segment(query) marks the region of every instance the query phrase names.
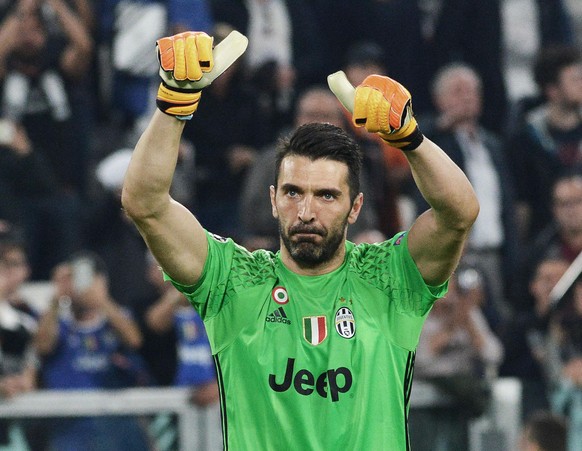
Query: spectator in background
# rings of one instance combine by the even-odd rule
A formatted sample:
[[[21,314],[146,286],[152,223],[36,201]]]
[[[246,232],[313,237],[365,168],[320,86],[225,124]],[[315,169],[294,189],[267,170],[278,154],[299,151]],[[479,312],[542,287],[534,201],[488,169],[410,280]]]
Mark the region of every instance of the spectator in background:
[[[169,282],[164,282],[161,269],[157,267],[159,283],[163,283],[166,288],[164,295],[159,298],[158,302],[150,306],[146,313],[146,323],[151,330],[161,334],[174,330],[177,339],[175,343],[178,361],[173,385],[192,388],[192,400],[195,404],[205,407],[218,403],[218,388],[214,363],[204,324],[196,312],[181,293],[176,290]]]
[[[525,113],[521,125],[512,137],[510,152],[511,163],[514,171],[519,202],[521,236],[523,240],[531,240],[547,225],[551,218],[552,202],[551,197],[552,187],[558,176],[566,170],[580,169],[582,160],[582,58],[577,48],[560,46],[542,49],[536,59],[533,69],[534,77],[544,102]]]
[[[515,259],[518,253],[516,247],[516,221],[514,209],[514,183],[504,155],[504,144],[500,136],[489,130],[482,124],[482,110],[484,95],[482,82],[478,73],[466,64],[457,63],[444,67],[437,73],[432,85],[432,96],[437,112],[436,116],[419,119],[423,132],[431,139],[443,148],[455,163],[466,173],[474,188],[481,205],[480,212],[469,237],[465,257],[478,267],[485,277],[490,301],[501,315],[503,319],[508,319],[511,311],[507,296],[507,286],[511,274],[515,267]],[[427,203],[417,194],[418,211],[424,211]]]
[[[249,249],[277,249],[279,245],[279,235],[277,221],[273,216],[272,208],[269,202],[269,188],[274,182],[276,158],[276,150],[274,144],[263,151],[250,169],[243,185],[241,201],[241,211],[245,212],[240,219],[244,229],[245,236],[242,244]],[[315,122],[326,122],[344,128],[350,128],[343,114],[341,106],[334,95],[327,88],[313,87],[300,94],[295,112],[294,126]],[[378,229],[378,214],[371,202],[365,204],[356,223],[350,226],[348,230],[348,237],[357,242],[367,241],[371,238],[375,241],[383,241],[385,235]],[[365,178],[362,183],[370,183]]]
[[[527,420],[523,428],[519,451],[567,451],[566,441],[568,428],[567,423],[564,418],[547,411],[540,410],[531,415]]]
[[[131,149],[123,148],[114,151],[98,162],[93,173],[94,188],[87,207],[83,225],[83,233],[85,240],[85,247],[97,253],[104,261],[109,271],[109,285],[112,295],[120,304],[133,310],[142,306],[133,304],[141,298],[149,296],[151,288],[147,280],[146,246],[136,229],[128,220],[121,207],[120,199],[122,182],[132,153]],[[187,140],[183,140],[180,147],[180,159],[177,169],[177,176],[173,183],[172,196],[188,207],[193,207],[194,167],[194,150]]]
[[[451,376],[474,377],[495,376],[503,356],[503,346],[499,339],[489,327],[482,309],[483,300],[480,296],[476,297],[473,283],[483,283],[481,279],[474,279],[472,283],[467,283],[466,272],[474,269],[461,266],[451,279],[449,294],[440,302],[436,303],[427,320],[417,351],[415,367],[415,375],[420,378],[445,377]]]
[[[305,0],[212,0],[212,13],[217,23],[222,22],[229,24],[249,38],[249,46],[244,56],[245,73],[261,105],[271,110],[272,133],[268,142],[275,138],[278,131],[291,120],[293,106],[296,94],[311,84],[322,82],[326,76],[324,37],[317,23],[312,2]]]
[[[553,378],[552,407],[554,412],[563,415],[569,420],[568,435],[568,451],[578,451],[582,440],[582,282],[579,278],[574,284],[571,297],[568,302],[563,304],[553,319],[551,329],[551,337],[555,352],[551,354],[552,360],[548,362],[552,372]]]
[[[85,246],[100,256],[109,270],[109,288],[113,297],[123,306],[130,307],[130,303],[140,296],[146,294],[145,263],[144,257],[146,249],[141,238],[135,229],[129,222],[121,208],[120,197],[121,184],[131,156],[131,149],[119,149],[100,161],[95,168],[94,178],[97,183],[86,209],[86,216],[83,222],[83,235],[86,241]]]
[[[164,305],[168,306],[177,301],[179,297],[176,291],[172,285],[164,281],[159,266],[150,252],[146,250],[146,271],[147,287],[146,294],[133,302],[133,311],[142,331],[143,339],[143,344],[140,351],[148,367],[156,385],[163,386],[173,386],[176,377],[177,355],[176,349],[177,337],[174,327],[161,328],[150,325],[149,312],[155,305]]]
[[[164,280],[162,271],[150,252],[148,259],[150,266],[150,278],[160,294],[155,303],[149,305],[146,311],[144,320],[146,329],[152,331],[161,337],[170,335],[174,337],[173,351],[163,350],[163,354],[174,354],[178,357],[174,373],[169,365],[165,369],[166,375],[173,377],[173,385],[191,389],[191,402],[200,407],[204,412],[206,435],[209,439],[205,444],[205,451],[218,450],[222,449],[220,412],[219,407],[219,394],[215,366],[210,346],[203,321],[181,293],[169,282]],[[152,427],[158,427],[162,424],[172,421],[162,415],[157,417]],[[159,355],[151,356],[158,360],[165,357]],[[159,366],[159,362],[153,365]]]
[[[411,443],[414,450],[424,451],[462,449],[468,449],[467,420],[483,413],[489,403],[487,378],[495,377],[503,356],[503,348],[501,342],[489,327],[481,308],[482,299],[474,296],[473,284],[468,284],[464,272],[474,270],[460,267],[449,282],[449,291],[446,297],[436,302],[426,321],[416,352],[415,365],[415,378],[429,381],[450,395],[458,404],[457,408],[416,410],[411,412],[410,417]],[[428,435],[432,440],[425,440]]]
[[[312,0],[326,51],[324,56],[329,73],[339,69],[345,61],[351,47],[361,41],[372,42],[380,46],[383,52],[382,67],[388,70],[387,75],[402,82],[415,96],[414,105],[415,112],[420,113],[430,108],[427,82],[430,78],[421,30],[421,12],[417,1],[401,0],[369,0],[355,3],[351,0]]]
[[[26,270],[26,261],[22,247],[19,243],[12,241],[2,241],[0,245],[0,398],[11,398],[21,393],[27,392],[36,388],[36,379],[38,363],[32,344],[33,338],[36,332],[37,322],[33,317],[14,306],[11,301],[14,297],[14,286],[16,279],[23,278],[19,273]],[[27,446],[21,427],[14,423],[4,420],[0,422],[0,447],[7,446],[11,449],[22,449]]]
[[[504,39],[502,43],[502,48],[504,55],[504,72],[508,94],[511,103],[513,119],[507,130],[511,131],[514,119],[518,119],[522,112],[540,103],[540,97],[536,91],[535,83],[531,72],[531,68],[536,55],[540,49],[558,45],[573,45],[576,41],[576,33],[573,19],[577,16],[569,0],[507,0],[502,3],[502,30]],[[527,28],[521,25],[528,23]]]
[[[423,21],[423,33],[427,63],[428,83],[443,66],[459,61],[475,69],[481,81],[485,95],[483,99],[482,123],[487,129],[500,134],[504,132],[508,110],[508,102],[503,72],[501,18],[501,0],[490,0],[486,1],[476,0],[421,0],[425,14]]]
[[[56,174],[56,185],[53,190],[60,196],[50,206],[37,213],[29,223],[35,226],[34,232],[27,239],[31,247],[29,251],[33,268],[33,278],[48,279],[50,269],[60,257],[66,258],[70,250],[79,250],[80,198],[86,189],[89,132],[86,117],[88,106],[81,101],[82,81],[87,71],[92,49],[92,40],[83,23],[63,0],[49,0],[42,2],[31,0],[20,0],[13,3],[5,13],[0,29],[0,108],[2,116],[22,125],[32,148],[44,156],[48,172]],[[37,250],[46,244],[41,262],[37,261]],[[47,244],[55,244],[50,249]]]
[[[534,300],[534,304],[528,309],[515,312],[514,316],[505,326],[501,335],[505,351],[505,357],[500,369],[500,377],[518,377],[522,386],[522,418],[526,419],[537,410],[546,410],[550,408],[549,401],[550,385],[548,367],[549,326],[555,306],[551,305],[550,296],[551,291],[563,275],[569,266],[569,262],[561,257],[549,255],[538,262],[533,275],[528,284],[529,291]]]
[[[530,240],[531,244],[525,250],[516,273],[512,291],[513,304],[517,309],[529,311],[534,304],[527,287],[529,282],[538,263],[548,256],[559,257],[571,264],[582,250],[582,174],[577,172],[561,174],[555,182],[550,192],[551,200],[551,211],[550,224]]]
[[[70,197],[59,190],[55,174],[42,151],[32,143],[24,127],[20,124],[3,117],[0,121],[0,217],[22,233],[26,252],[30,259],[30,268],[34,279],[48,277],[49,269],[58,261],[66,258],[77,249],[81,240],[79,224],[68,208]]]
[[[9,236],[5,238],[0,238],[0,252],[4,261],[9,262],[6,266],[4,281],[2,289],[2,298],[9,302],[12,307],[37,319],[38,314],[27,299],[24,298],[21,292],[21,288],[29,278],[31,273],[26,251],[26,246],[22,238],[13,237]]]
[[[140,119],[151,111],[152,105],[149,95],[157,86],[157,59],[155,53],[147,43],[153,42],[164,34],[170,25],[168,21],[168,9],[170,5],[165,0],[103,0],[95,3],[98,25],[97,41],[98,53],[96,62],[98,74],[102,75],[95,80],[99,89],[101,116],[105,124],[115,131],[117,138],[123,137],[130,140],[141,131]],[[118,141],[116,145],[128,145]]]
[[[55,294],[48,309],[41,318],[35,340],[35,347],[42,360],[41,371],[43,387],[47,389],[115,389],[145,385],[149,382],[145,367],[137,353],[142,343],[142,336],[138,326],[126,311],[113,300],[108,290],[106,268],[100,259],[89,253],[81,253],[55,268],[54,273]],[[109,417],[103,416],[92,418],[64,419],[55,420],[49,430],[49,440],[53,449],[64,451],[93,450],[114,451],[149,450],[145,433],[134,418],[121,416]]]
[[[4,116],[22,122],[32,142],[42,149],[56,174],[62,189],[82,193],[85,187],[86,177],[87,150],[82,141],[88,130],[79,128],[81,124],[74,115],[73,103],[70,96],[72,85],[86,74],[91,58],[92,40],[83,23],[63,0],[49,0],[43,2],[19,0],[5,18],[0,28],[0,78],[2,82],[2,93],[0,104]],[[64,35],[51,31],[51,25],[59,25]],[[56,21],[52,21],[53,13]]]

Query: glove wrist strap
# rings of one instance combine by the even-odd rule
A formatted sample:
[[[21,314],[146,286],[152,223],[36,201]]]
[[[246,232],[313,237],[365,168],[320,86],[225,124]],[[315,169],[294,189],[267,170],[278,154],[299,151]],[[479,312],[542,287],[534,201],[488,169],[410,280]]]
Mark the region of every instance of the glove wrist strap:
[[[420,146],[424,139],[424,135],[420,131],[418,127],[416,127],[413,132],[409,135],[403,138],[395,140],[387,140],[388,143],[394,147],[396,147],[403,151],[410,151],[414,150]]]

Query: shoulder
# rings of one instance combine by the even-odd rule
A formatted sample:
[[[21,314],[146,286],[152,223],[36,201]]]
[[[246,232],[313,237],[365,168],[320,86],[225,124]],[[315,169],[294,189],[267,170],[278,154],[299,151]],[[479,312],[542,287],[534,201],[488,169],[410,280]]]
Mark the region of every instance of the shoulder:
[[[243,278],[256,281],[259,278],[265,277],[274,273],[276,265],[276,256],[273,252],[261,249],[253,251],[250,251],[230,238],[225,238],[208,232],[209,252],[208,266],[217,265],[221,266],[232,275],[236,275],[239,279]]]
[[[363,275],[379,274],[385,273],[392,260],[401,260],[403,253],[408,255],[408,248],[406,244],[407,232],[400,232],[390,239],[379,243],[363,243],[356,245],[350,242],[347,243],[347,248],[348,262],[350,269]]]

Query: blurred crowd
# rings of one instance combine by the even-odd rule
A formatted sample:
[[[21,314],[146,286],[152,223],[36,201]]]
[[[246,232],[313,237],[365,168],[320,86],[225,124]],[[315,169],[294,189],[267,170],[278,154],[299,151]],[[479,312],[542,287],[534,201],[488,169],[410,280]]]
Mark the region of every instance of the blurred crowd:
[[[521,380],[524,439],[569,436],[542,449],[573,449],[582,442],[582,281],[576,281],[557,297],[553,288],[582,251],[582,6],[578,0],[164,0],[0,0],[0,394],[6,398],[37,388],[112,388],[134,386],[192,386],[192,401],[201,406],[216,406],[218,396],[212,359],[202,323],[178,292],[162,280],[159,268],[121,209],[120,191],[133,146],[155,106],[155,94],[159,82],[155,40],[185,30],[205,31],[215,37],[215,45],[236,29],[250,38],[246,54],[203,92],[200,108],[186,128],[171,195],[195,213],[204,227],[252,249],[278,249],[278,226],[271,214],[267,187],[274,181],[275,143],[293,127],[310,121],[327,121],[350,131],[363,148],[365,208],[348,235],[353,242],[379,242],[406,228],[426,208],[402,152],[357,129],[325,84],[327,75],[342,69],[354,86],[373,73],[390,75],[412,92],[414,109],[422,132],[442,147],[468,175],[482,207],[447,297],[437,303],[429,316],[416,354],[416,378],[430,381],[458,398],[464,408],[449,416],[428,411],[411,416],[412,442],[440,430],[449,449],[463,449],[467,442],[467,420],[486,412],[489,382],[498,377],[515,377]],[[17,429],[9,422],[0,423],[0,444],[24,439],[32,449],[157,449],[135,418],[57,420],[48,428],[31,423]],[[47,308],[38,310],[20,294],[23,284],[48,280],[54,293]],[[537,427],[549,427],[556,434],[538,434]]]

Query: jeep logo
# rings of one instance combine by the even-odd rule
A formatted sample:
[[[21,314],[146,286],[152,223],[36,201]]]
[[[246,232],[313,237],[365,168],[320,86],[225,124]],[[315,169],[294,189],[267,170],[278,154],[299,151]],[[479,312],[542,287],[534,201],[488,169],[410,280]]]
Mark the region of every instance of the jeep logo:
[[[311,395],[315,390],[321,397],[325,398],[330,395],[332,402],[339,401],[339,394],[348,392],[351,388],[353,379],[350,370],[345,367],[340,367],[336,369],[330,369],[322,373],[316,378],[313,373],[305,369],[300,369],[293,377],[295,359],[288,358],[285,374],[281,383],[276,382],[277,377],[274,373],[269,375],[269,385],[275,392],[283,392],[288,390],[292,383],[296,392],[304,396]]]

